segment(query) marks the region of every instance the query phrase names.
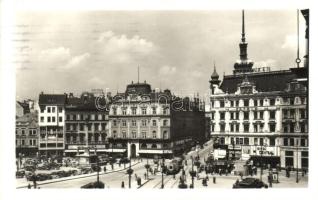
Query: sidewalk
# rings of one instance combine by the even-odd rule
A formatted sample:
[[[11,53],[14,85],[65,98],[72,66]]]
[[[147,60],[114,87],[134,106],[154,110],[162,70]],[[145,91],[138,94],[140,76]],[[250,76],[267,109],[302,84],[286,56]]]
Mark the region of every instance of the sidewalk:
[[[47,180],[43,181],[37,181],[37,186],[38,186],[51,183],[77,179],[95,176],[97,175],[97,172],[94,172],[94,173],[78,175],[74,176],[60,178]],[[111,166],[112,165],[106,165],[106,174],[103,170],[104,166],[101,166],[101,172],[98,173],[101,175],[103,175],[117,172],[122,171],[128,168],[129,168],[129,164],[126,164],[124,169],[124,164],[122,164],[120,168],[118,165],[119,164],[114,164],[114,168],[112,171]],[[17,189],[22,188],[27,188],[28,184],[30,184],[33,188],[33,182],[31,181],[27,181],[26,178],[22,178],[20,179],[16,179],[17,183]],[[139,161],[133,161],[130,166],[134,166],[140,163]]]

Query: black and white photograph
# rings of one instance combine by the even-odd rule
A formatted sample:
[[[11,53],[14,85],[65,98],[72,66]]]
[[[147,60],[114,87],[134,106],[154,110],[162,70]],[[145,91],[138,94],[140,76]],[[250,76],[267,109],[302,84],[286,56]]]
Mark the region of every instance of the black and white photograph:
[[[1,24],[1,31],[9,33],[10,43],[2,43],[2,56],[10,66],[13,85],[8,86],[3,78],[1,100],[5,98],[7,90],[12,96],[10,108],[1,102],[1,114],[3,118],[10,112],[6,125],[11,122],[13,129],[3,129],[1,136],[2,144],[9,143],[5,138],[11,137],[10,155],[4,156],[10,159],[10,175],[6,175],[14,185],[13,191],[26,193],[36,190],[43,194],[50,189],[56,189],[58,193],[67,189],[77,189],[84,193],[89,189],[105,194],[115,188],[117,195],[134,190],[139,193],[143,191],[149,194],[160,191],[174,191],[175,195],[185,191],[201,191],[210,196],[215,191],[236,194],[238,188],[246,194],[250,191],[256,197],[258,189],[263,189],[262,194],[296,189],[303,192],[315,186],[308,181],[314,179],[311,159],[314,129],[310,128],[314,121],[309,122],[314,114],[310,90],[314,90],[314,85],[309,83],[313,67],[311,63],[311,15],[315,10],[308,6],[269,8],[252,8],[243,4],[237,7],[186,9],[169,8],[147,9],[106,9],[102,8],[90,9],[18,9],[9,15],[13,18],[9,27],[4,19]],[[2,72],[10,68],[2,65]],[[3,144],[1,157],[6,148]]]

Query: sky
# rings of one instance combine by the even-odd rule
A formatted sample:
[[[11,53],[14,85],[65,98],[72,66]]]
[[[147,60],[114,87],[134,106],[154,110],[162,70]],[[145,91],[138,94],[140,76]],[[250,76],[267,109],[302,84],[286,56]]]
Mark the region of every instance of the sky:
[[[197,11],[110,11],[34,12],[17,12],[13,42],[15,47],[14,63],[16,67],[16,96],[18,100],[29,98],[37,99],[40,92],[49,93],[73,93],[78,95],[83,91],[100,88],[114,93],[125,91],[126,85],[138,79],[138,66],[140,70],[140,82],[147,81],[153,89],[158,88],[163,90],[167,88],[176,94],[181,95],[206,94],[209,89],[209,80],[213,70],[214,62],[220,78],[232,74],[234,62],[239,58],[239,44],[241,36],[241,10],[211,10]],[[245,10],[245,21],[246,39],[248,43],[248,58],[254,61],[254,67],[269,67],[273,70],[281,70],[296,66],[295,62],[297,49],[297,10]],[[300,58],[304,57],[305,41],[304,37],[305,29],[305,22],[303,17],[300,13]]]

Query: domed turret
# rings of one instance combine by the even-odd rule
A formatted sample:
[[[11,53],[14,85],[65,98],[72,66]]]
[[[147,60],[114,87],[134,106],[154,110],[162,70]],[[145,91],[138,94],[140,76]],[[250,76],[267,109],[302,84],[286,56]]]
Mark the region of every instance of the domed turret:
[[[211,76],[211,80],[209,81],[210,83],[210,89],[212,90],[212,94],[214,94],[214,88],[216,84],[218,87],[221,81],[219,80],[219,76],[217,72],[216,71],[215,62],[214,64],[214,70]]]

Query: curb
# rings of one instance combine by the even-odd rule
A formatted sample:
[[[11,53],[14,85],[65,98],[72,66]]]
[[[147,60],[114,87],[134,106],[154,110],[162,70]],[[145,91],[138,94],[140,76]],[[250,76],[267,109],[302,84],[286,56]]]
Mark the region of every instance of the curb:
[[[139,186],[136,188],[139,189],[151,180],[155,180],[152,178],[147,180]]]
[[[95,176],[98,174],[96,173],[94,174],[89,174],[85,176],[77,177],[72,177],[68,179],[60,180],[56,179],[55,181],[54,179],[51,181],[43,183],[38,183],[37,181],[37,186],[42,185],[44,185],[54,183],[66,181],[78,179],[90,177]],[[125,170],[130,167],[127,167],[122,169],[109,172],[107,172],[99,175],[104,175],[113,173],[118,172]],[[21,186],[15,188],[18,189],[27,188],[28,186],[27,184],[26,186]],[[134,166],[142,162],[137,162],[137,163],[130,165],[133,166]]]

